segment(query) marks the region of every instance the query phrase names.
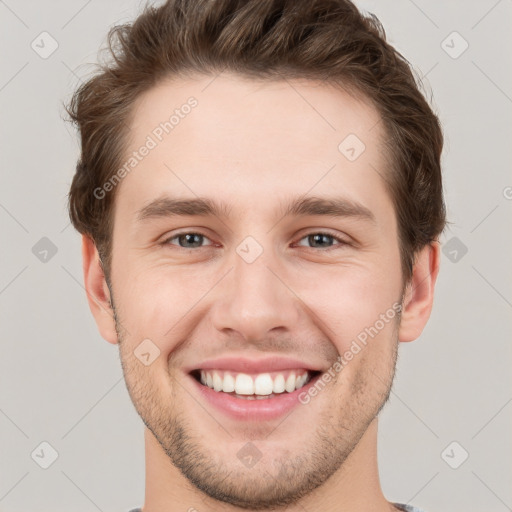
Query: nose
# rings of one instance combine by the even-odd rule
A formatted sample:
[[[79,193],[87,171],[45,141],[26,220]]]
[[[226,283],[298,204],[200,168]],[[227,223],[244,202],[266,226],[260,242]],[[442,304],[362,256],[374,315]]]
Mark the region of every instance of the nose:
[[[289,332],[297,328],[300,317],[300,301],[295,293],[287,284],[286,273],[269,252],[265,251],[260,257],[251,263],[247,262],[236,253],[233,259],[233,268],[219,286],[212,313],[213,326],[219,331],[231,334],[235,332],[247,342],[252,343],[266,339],[271,331]]]

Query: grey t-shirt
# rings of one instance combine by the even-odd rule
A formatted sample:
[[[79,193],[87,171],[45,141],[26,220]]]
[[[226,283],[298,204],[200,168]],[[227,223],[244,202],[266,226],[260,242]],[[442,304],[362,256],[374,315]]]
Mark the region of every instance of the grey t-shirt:
[[[411,505],[402,504],[396,503],[392,503],[398,508],[406,512],[424,512],[422,510]],[[137,512],[140,512],[140,508],[139,511]]]
[[[411,505],[401,504],[397,503],[393,503],[396,507],[405,512],[424,512],[422,510]],[[137,508],[129,511],[130,512],[142,512],[141,508]]]

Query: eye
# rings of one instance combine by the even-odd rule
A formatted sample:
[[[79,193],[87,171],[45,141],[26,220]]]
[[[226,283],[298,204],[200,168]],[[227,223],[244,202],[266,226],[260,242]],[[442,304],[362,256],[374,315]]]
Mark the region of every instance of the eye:
[[[181,233],[173,236],[167,239],[163,243],[162,241],[163,245],[177,245],[182,248],[189,249],[199,248],[205,245],[213,245],[211,241],[204,235],[200,233],[190,232],[185,233]],[[206,240],[210,243],[203,244]],[[177,239],[177,243],[173,242]]]
[[[346,245],[347,243],[341,239],[333,235],[326,233],[320,233],[312,233],[304,237],[299,241],[297,245],[303,246],[306,244],[300,243],[304,240],[311,245],[308,247],[315,248],[327,248],[327,249],[336,245]]]

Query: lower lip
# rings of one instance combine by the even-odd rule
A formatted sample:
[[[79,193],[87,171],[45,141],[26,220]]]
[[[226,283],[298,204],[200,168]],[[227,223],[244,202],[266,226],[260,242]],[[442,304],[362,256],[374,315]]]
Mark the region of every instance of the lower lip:
[[[257,399],[253,400],[237,398],[236,396],[222,392],[218,392],[202,384],[189,374],[188,376],[194,383],[202,397],[215,407],[227,415],[237,420],[260,421],[266,421],[278,418],[289,412],[298,405],[302,405],[298,397],[305,392],[316,383],[321,374],[317,374],[305,386],[291,393],[285,392],[273,397],[265,399]]]

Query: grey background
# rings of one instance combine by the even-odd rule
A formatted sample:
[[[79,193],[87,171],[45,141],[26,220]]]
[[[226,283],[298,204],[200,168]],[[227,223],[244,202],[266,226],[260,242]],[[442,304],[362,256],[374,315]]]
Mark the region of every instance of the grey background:
[[[1,75],[0,81],[1,153],[0,223],[1,227],[0,318],[2,353],[0,360],[0,512],[125,511],[144,502],[143,425],[130,402],[121,373],[117,349],[100,338],[88,308],[82,283],[80,241],[67,219],[66,196],[78,153],[78,143],[72,128],[63,121],[62,103],[89,72],[110,25],[130,20],[138,10],[139,1],[0,1]],[[401,345],[397,375],[391,399],[381,415],[379,456],[383,490],[390,500],[413,503],[431,512],[484,511],[488,512],[512,510],[512,457],[511,322],[512,294],[510,213],[512,208],[511,142],[512,138],[511,1],[364,0],[357,4],[379,15],[390,40],[414,65],[432,97],[445,129],[444,176],[450,226],[443,237],[444,251],[432,319],[419,340]],[[59,43],[56,51],[44,60],[30,45],[45,30]],[[39,467],[52,453],[45,440],[59,455],[47,470]],[[469,458],[455,469],[462,459],[466,449]],[[465,40],[470,46],[460,56]]]

